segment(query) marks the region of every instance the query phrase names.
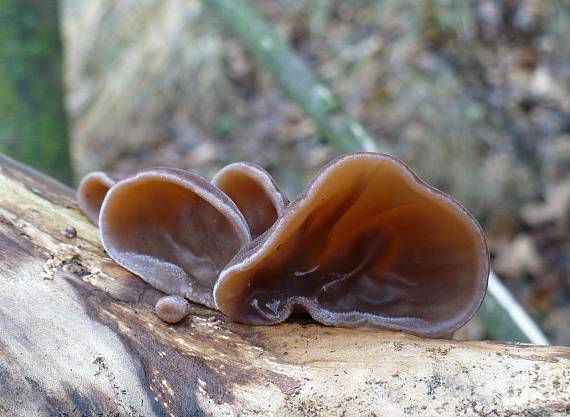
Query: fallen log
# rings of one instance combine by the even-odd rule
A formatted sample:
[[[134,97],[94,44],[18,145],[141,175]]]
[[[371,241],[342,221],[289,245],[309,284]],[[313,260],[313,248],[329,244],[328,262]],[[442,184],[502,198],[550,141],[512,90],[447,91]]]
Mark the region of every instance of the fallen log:
[[[97,230],[78,210],[71,189],[0,156],[0,416],[254,416],[453,416],[570,415],[570,348],[479,342],[463,342],[412,337],[401,333],[329,328],[299,318],[277,326],[257,327],[232,324],[222,314],[194,304],[190,317],[177,326],[161,322],[153,313],[154,304],[161,294],[127,271],[114,264],[101,248]]]

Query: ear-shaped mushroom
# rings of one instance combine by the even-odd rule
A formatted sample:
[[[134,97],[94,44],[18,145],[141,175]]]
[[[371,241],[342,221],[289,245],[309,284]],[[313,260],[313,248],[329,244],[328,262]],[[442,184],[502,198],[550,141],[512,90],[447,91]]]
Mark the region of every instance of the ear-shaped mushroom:
[[[184,170],[169,168],[156,168],[145,171],[119,182],[109,191],[101,209],[100,222],[100,234],[105,249],[116,262],[167,294],[179,295],[213,308],[212,290],[221,270],[243,245],[250,241],[250,234],[244,218],[235,205],[225,194],[202,177]]]
[[[81,209],[93,223],[97,225],[100,211],[103,201],[108,191],[116,182],[116,180],[104,172],[95,171],[85,176],[80,183],[77,192],[77,198],[79,206]]]
[[[271,324],[283,321],[294,311],[306,311],[317,321],[327,325],[377,327],[401,330],[421,335],[443,336],[465,324],[477,310],[485,294],[489,269],[488,251],[482,230],[474,218],[453,199],[424,183],[400,161],[385,155],[369,153],[356,153],[337,158],[322,169],[303,193],[287,207],[284,214],[265,235],[242,249],[221,274],[214,290],[214,298],[219,309],[235,321],[251,324]]]
[[[289,201],[285,194],[281,191],[269,173],[255,163],[238,162],[229,165],[220,170],[211,181],[234,201],[244,216],[250,229],[253,239],[265,232],[282,214]]]

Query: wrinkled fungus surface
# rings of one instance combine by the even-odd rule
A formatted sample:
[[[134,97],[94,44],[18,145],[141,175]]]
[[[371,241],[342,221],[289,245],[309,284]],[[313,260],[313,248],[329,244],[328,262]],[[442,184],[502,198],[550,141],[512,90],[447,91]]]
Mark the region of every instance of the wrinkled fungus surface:
[[[85,176],[81,181],[78,188],[77,195],[78,203],[81,209],[94,224],[98,225],[98,220],[101,207],[104,199],[108,191],[116,182],[116,180],[104,172],[95,171]]]
[[[242,249],[223,271],[214,289],[214,296],[217,307],[235,321],[252,324],[271,324],[283,321],[293,312],[306,311],[316,320],[326,325],[376,327],[395,329],[428,336],[443,336],[463,325],[476,312],[485,294],[489,269],[488,253],[482,230],[474,218],[453,199],[424,183],[400,161],[382,154],[361,153],[342,156],[325,166],[301,195],[287,207],[284,213],[268,232]]]
[[[184,170],[169,168],[156,168],[145,171],[119,182],[109,191],[101,209],[100,222],[100,235],[105,248],[115,261],[165,293],[182,296],[213,308],[212,290],[221,270],[243,245],[250,241],[250,234],[245,220],[233,202],[222,192],[202,177]]]
[[[289,201],[286,196],[279,188],[269,173],[256,164],[242,162],[227,165],[214,176],[212,183],[218,187],[235,202],[247,221],[253,239],[265,232],[282,214]]]

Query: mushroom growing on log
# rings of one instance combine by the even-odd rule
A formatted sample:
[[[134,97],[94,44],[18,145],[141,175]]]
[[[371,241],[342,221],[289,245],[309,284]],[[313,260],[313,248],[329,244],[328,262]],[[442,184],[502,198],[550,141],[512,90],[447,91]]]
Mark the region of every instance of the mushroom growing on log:
[[[253,239],[265,232],[282,214],[289,201],[287,197],[280,189],[269,173],[257,164],[244,162],[237,162],[229,165],[220,170],[212,179],[212,183],[222,190],[235,202],[247,221]]]
[[[91,221],[96,225],[98,225],[100,211],[104,198],[111,187],[116,183],[116,179],[103,172],[96,171],[90,173],[83,178],[80,183],[77,192],[77,198],[79,206]]]
[[[156,288],[170,295],[179,295],[213,308],[212,288],[221,270],[243,245],[250,241],[250,233],[245,220],[235,204],[220,190],[202,177],[184,170],[171,168],[156,168],[141,172],[114,185],[104,200],[100,216],[100,235],[105,249],[116,262],[137,275]]]
[[[402,162],[386,155],[370,153],[356,153],[339,157],[324,167],[301,195],[288,206],[284,213],[268,232],[242,249],[223,271],[213,291],[217,307],[235,321],[250,324],[272,324],[282,322],[293,312],[308,312],[316,321],[328,325],[351,327],[377,327],[401,330],[420,335],[444,336],[465,324],[479,308],[485,294],[489,269],[489,257],[483,232],[474,218],[455,200],[423,182]]]
[[[455,341],[420,338],[399,332],[325,327],[317,324],[288,323],[253,328],[232,323],[222,313],[191,303],[191,318],[175,326],[163,325],[154,314],[154,304],[163,294],[117,265],[101,249],[97,230],[78,209],[72,190],[0,155],[0,412],[11,417],[84,415],[165,417],[194,415],[223,416],[341,416],[425,417],[567,415],[570,409],[570,348],[480,341]],[[67,226],[78,230],[76,239],[66,239],[61,233]]]

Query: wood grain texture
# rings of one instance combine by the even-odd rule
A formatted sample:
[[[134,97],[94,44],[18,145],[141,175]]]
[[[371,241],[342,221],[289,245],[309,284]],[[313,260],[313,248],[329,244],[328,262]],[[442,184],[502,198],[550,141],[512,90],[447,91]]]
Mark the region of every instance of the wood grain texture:
[[[218,313],[193,304],[190,317],[177,326],[163,323],[153,313],[154,302],[162,295],[111,261],[101,249],[97,231],[77,209],[72,191],[0,156],[0,416],[374,416],[513,416],[549,416],[570,414],[570,348],[422,339],[399,333],[329,328],[300,320],[269,327],[237,326]],[[78,232],[76,238],[68,231],[71,226]]]

